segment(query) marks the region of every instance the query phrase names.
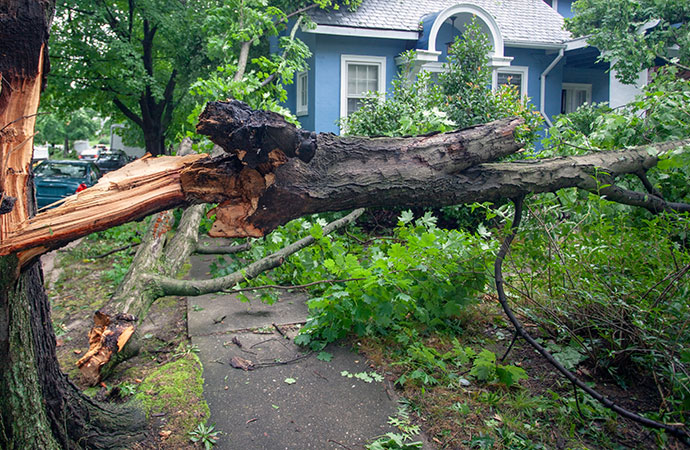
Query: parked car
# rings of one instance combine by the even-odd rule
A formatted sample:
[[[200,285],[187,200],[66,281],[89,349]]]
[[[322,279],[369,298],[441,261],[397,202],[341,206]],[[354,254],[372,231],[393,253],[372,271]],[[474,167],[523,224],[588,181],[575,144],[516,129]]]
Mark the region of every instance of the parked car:
[[[99,168],[103,174],[112,171],[116,170],[122,167],[128,163],[129,159],[125,153],[121,150],[109,150],[105,151],[102,151],[99,156],[95,161],[95,163]]]
[[[35,177],[34,180],[38,207],[42,208],[71,195],[81,191],[95,184],[100,176],[100,171],[94,163],[89,161],[63,160],[47,160],[40,163],[34,170]]]
[[[93,147],[82,151],[78,156],[79,159],[82,160],[90,161],[94,161],[99,158],[102,149],[101,149],[97,147]]]

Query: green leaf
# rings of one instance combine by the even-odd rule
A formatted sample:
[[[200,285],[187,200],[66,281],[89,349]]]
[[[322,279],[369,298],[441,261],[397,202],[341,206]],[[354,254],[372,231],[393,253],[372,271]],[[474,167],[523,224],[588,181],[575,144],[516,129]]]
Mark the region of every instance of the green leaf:
[[[500,366],[496,367],[496,374],[498,377],[499,381],[509,387],[518,382],[519,380],[528,378],[527,374],[524,369],[515,366],[509,365],[504,366]]]
[[[294,339],[294,343],[298,345],[303,346],[308,345],[311,341],[311,337],[309,334],[305,333],[299,333]]]
[[[320,351],[322,352],[319,352],[316,358],[319,360],[326,362],[330,362],[332,360],[333,356],[331,353],[324,351]]]
[[[291,377],[284,379],[284,383],[291,385],[296,383],[296,379],[294,378],[289,378]]]

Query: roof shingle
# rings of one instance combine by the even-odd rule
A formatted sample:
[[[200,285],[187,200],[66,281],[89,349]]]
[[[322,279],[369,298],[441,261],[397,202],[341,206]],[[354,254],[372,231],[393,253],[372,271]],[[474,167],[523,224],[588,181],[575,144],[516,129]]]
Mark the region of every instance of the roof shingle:
[[[360,28],[405,31],[418,31],[422,17],[461,3],[468,3],[481,7],[494,17],[501,31],[503,39],[506,43],[541,44],[558,44],[570,39],[570,34],[563,29],[563,17],[541,0],[472,0],[461,2],[454,0],[363,0],[361,5],[354,13],[342,8],[336,11],[316,10],[310,14],[316,24]]]

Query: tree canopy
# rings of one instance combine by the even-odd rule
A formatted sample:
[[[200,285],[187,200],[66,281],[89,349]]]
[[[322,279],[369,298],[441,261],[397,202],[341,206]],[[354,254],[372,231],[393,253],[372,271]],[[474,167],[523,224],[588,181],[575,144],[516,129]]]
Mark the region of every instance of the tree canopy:
[[[587,41],[602,52],[601,59],[610,62],[615,69],[620,80],[629,83],[636,82],[638,71],[660,64],[675,64],[686,70],[690,67],[690,2],[686,0],[578,0],[573,3],[574,17],[566,20],[566,28],[576,36],[588,36]]]
[[[206,86],[195,92],[203,97],[225,94],[240,96],[255,85],[263,87],[281,78],[271,73],[284,71],[287,82],[291,82],[291,72],[303,65],[304,48],[292,38],[293,46],[269,59],[266,38],[283,30],[291,17],[316,7],[357,7],[357,0],[334,1],[328,0],[290,2],[261,0],[241,0],[168,2],[159,0],[110,0],[106,1],[86,0],[72,1],[58,0],[50,45],[52,66],[48,84],[48,102],[67,111],[87,106],[114,120],[127,120],[152,155],[165,154],[166,141],[190,125],[187,120],[196,103],[189,95],[189,88],[197,80],[216,73],[215,83],[227,88],[221,89]],[[218,66],[237,85],[228,89],[216,72]],[[250,50],[258,45],[260,57],[250,58]],[[293,56],[302,54],[295,65],[286,64]],[[255,66],[256,70],[247,74],[247,65]]]

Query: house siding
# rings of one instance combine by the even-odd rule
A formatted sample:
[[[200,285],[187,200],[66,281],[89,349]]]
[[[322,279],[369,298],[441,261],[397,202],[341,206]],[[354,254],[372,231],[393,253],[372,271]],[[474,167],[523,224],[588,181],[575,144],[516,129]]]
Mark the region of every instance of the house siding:
[[[557,56],[557,52],[533,49],[505,47],[505,55],[514,58],[510,65],[517,66],[525,66],[529,67],[527,94],[534,105],[536,110],[539,110],[541,99],[541,84],[540,77],[542,73],[553,61]],[[551,70],[546,79],[545,99],[546,97],[544,112],[551,118],[560,113],[560,103],[564,61],[562,60]]]
[[[310,115],[314,114],[313,123],[313,129],[320,132],[327,132],[340,133],[336,122],[340,116],[341,54],[353,55],[386,57],[386,90],[390,89],[392,81],[397,72],[394,58],[406,49],[408,42],[401,40],[376,39],[342,36],[316,35],[314,46],[310,46],[314,55],[314,60],[310,74],[310,97]],[[312,82],[318,79],[319,83]]]
[[[573,12],[572,11],[572,6],[573,0],[558,0],[557,11],[560,14],[565,18],[570,18],[574,16]]]
[[[594,69],[585,69],[581,68],[567,67],[563,75],[563,83],[577,83],[592,84],[592,102],[598,103],[609,101],[610,92],[609,91],[609,74],[600,70]]]

